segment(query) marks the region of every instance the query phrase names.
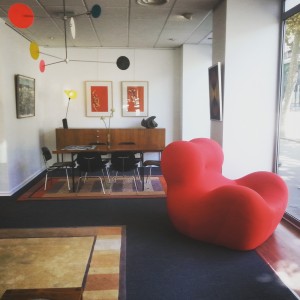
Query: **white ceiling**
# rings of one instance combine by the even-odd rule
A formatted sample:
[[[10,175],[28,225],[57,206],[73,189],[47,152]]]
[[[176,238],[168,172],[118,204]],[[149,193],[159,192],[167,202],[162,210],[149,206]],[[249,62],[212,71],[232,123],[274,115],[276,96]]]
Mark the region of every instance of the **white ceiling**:
[[[67,30],[67,42],[69,47],[94,47],[149,48],[169,48],[178,47],[184,44],[190,44],[209,43],[211,38],[212,24],[212,9],[222,0],[171,0],[162,6],[142,6],[137,4],[135,0],[65,0],[67,16],[71,16],[84,13],[89,10],[96,4],[100,5],[102,11],[100,17],[95,19],[87,15],[78,16],[74,18],[76,27],[76,39],[72,38],[69,26]],[[7,16],[8,8],[16,2],[23,3],[31,7],[35,16],[33,25],[26,29],[13,28],[29,40],[34,41],[41,46],[56,47],[63,47],[65,43],[64,39],[63,0],[0,0],[0,16],[8,25],[13,27]],[[192,13],[192,19],[188,20],[180,16],[185,13]]]

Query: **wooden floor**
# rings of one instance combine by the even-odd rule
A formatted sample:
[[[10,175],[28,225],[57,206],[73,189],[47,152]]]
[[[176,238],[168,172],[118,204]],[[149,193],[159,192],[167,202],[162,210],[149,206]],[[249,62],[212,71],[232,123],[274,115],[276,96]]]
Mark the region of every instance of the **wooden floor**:
[[[257,249],[258,254],[267,262],[278,275],[280,278],[298,297],[300,300],[300,230],[296,228],[286,221],[284,219],[279,225],[273,235],[262,245]]]

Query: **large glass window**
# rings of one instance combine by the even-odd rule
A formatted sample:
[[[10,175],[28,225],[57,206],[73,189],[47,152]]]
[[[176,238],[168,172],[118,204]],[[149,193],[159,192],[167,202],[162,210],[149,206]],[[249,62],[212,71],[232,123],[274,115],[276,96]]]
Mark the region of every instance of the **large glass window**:
[[[284,29],[283,51],[282,70],[282,83],[280,115],[279,147],[278,164],[278,174],[284,179],[288,186],[289,192],[289,200],[286,212],[286,217],[298,225],[300,224],[300,13],[298,9],[299,0],[286,0],[286,3],[283,23]]]
[[[285,3],[285,12],[288,11],[293,8],[299,4],[300,4],[300,1],[298,0],[286,0]]]

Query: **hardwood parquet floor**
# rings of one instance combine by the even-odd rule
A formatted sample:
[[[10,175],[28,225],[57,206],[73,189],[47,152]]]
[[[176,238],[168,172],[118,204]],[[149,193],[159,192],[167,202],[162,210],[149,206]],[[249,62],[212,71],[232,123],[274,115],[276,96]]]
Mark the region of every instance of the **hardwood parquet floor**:
[[[277,228],[274,233],[266,242],[256,249],[258,253],[271,267],[278,275],[280,278],[295,294],[300,300],[300,230],[293,226],[285,220],[282,221]]]

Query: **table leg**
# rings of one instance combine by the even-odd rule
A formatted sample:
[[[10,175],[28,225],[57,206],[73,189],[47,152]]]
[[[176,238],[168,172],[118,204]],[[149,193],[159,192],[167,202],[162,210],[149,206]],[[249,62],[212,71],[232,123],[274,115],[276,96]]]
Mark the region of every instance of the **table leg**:
[[[75,169],[74,167],[75,163],[74,158],[75,154],[73,153],[71,154],[72,166],[72,189],[74,193],[75,191],[75,176],[74,172],[75,174]]]
[[[142,152],[140,153],[141,165],[141,170],[140,174],[142,183],[142,191],[144,191],[144,153]]]

